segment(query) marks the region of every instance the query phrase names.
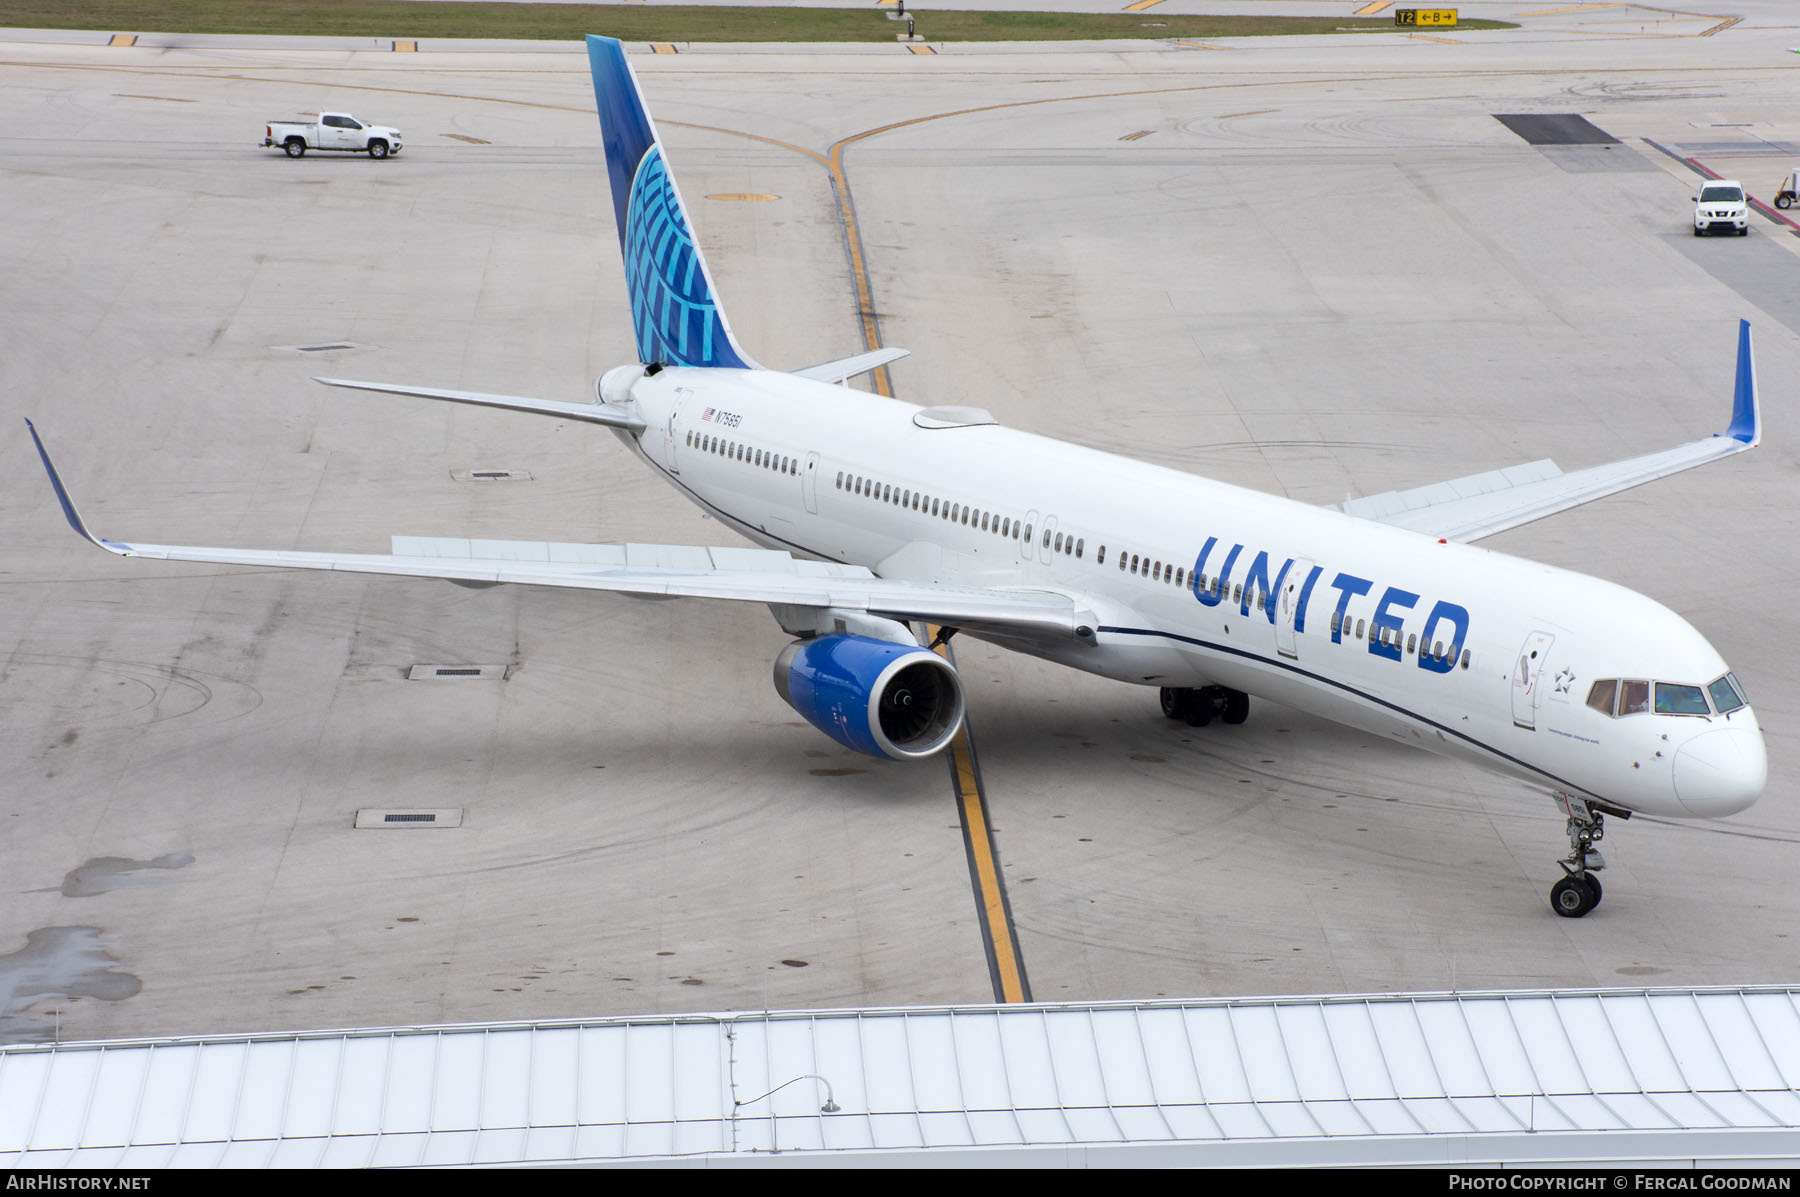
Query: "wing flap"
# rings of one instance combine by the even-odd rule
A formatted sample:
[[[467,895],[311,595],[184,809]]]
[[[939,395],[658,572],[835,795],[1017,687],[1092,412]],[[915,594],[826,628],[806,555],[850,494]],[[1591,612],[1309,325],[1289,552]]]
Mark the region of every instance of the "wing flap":
[[[1401,524],[1407,514],[1436,506],[1497,493],[1512,488],[1546,480],[1563,474],[1552,460],[1544,459],[1539,461],[1405,490],[1349,499],[1333,508],[1355,516],[1377,521]]]

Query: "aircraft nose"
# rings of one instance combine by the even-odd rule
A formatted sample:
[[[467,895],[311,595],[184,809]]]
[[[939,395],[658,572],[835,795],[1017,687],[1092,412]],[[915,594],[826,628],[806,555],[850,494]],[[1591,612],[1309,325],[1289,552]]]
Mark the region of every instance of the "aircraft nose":
[[[1694,816],[1713,817],[1735,813],[1748,807],[1760,796],[1767,779],[1767,760],[1763,737],[1753,722],[1747,726],[1732,726],[1705,731],[1683,744],[1673,760],[1673,784],[1678,801]]]

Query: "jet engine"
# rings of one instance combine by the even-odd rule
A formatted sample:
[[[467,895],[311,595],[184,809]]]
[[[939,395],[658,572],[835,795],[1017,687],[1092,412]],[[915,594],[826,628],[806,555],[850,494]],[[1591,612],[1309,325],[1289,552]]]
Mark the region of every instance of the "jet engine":
[[[918,645],[904,645],[854,634],[833,634],[795,642],[783,650],[774,664],[774,685],[784,701],[832,739],[862,754],[893,760],[927,757],[943,749],[962,726],[965,706],[963,687],[954,669],[938,655]]]

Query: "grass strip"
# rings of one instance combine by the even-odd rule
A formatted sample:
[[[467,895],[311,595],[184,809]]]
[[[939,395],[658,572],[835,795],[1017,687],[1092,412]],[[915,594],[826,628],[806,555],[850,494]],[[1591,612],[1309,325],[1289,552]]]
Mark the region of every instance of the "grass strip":
[[[578,40],[591,32],[635,42],[893,42],[899,27],[878,8],[827,9],[529,3],[436,3],[407,0],[0,0],[0,27],[136,32],[389,38]],[[1134,13],[1091,13],[914,11],[917,33],[935,42],[1207,38],[1331,33],[1344,30],[1395,29],[1391,18],[1157,15],[1153,9]],[[1517,27],[1501,21],[1467,20],[1457,30]]]

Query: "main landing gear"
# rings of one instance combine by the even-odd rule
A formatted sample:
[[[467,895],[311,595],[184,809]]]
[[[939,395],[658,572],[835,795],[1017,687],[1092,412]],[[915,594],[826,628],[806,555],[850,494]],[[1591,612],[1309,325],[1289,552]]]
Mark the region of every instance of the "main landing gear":
[[[1552,908],[1560,917],[1579,918],[1590,912],[1602,899],[1602,887],[1596,873],[1605,867],[1604,859],[1596,846],[1604,837],[1603,813],[1613,813],[1629,819],[1630,811],[1603,807],[1598,803],[1557,792],[1552,795],[1558,807],[1567,816],[1567,829],[1572,850],[1570,856],[1559,862],[1567,875],[1552,887],[1550,898]]]
[[[1207,726],[1216,716],[1229,726],[1245,723],[1249,712],[1249,697],[1246,693],[1217,686],[1208,686],[1199,688],[1162,688],[1160,692],[1162,710],[1165,716],[1173,720],[1182,720],[1192,727]]]

